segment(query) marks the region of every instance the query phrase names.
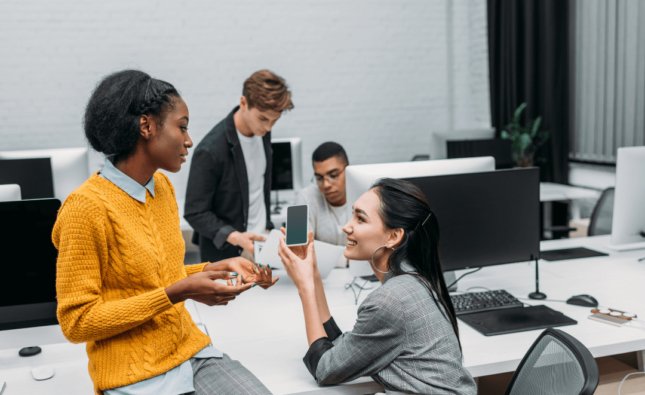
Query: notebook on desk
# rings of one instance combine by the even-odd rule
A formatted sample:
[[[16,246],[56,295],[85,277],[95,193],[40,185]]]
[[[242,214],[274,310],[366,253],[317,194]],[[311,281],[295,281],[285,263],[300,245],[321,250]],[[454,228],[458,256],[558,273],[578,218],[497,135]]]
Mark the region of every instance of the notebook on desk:
[[[474,329],[486,336],[498,335],[518,332],[577,324],[577,322],[569,317],[544,305],[501,309],[458,316],[460,319]]]
[[[272,230],[267,237],[265,242],[256,242],[255,245],[256,250],[255,261],[269,266],[280,271],[284,269],[282,262],[278,254],[280,240],[283,236],[281,232],[276,230]],[[336,265],[343,253],[344,246],[338,246],[315,239],[314,244],[315,253],[317,258],[317,265],[322,278],[324,279]]]
[[[586,248],[582,247],[576,247],[572,248],[568,248],[554,250],[540,251],[540,258],[549,261],[555,261],[573,259],[594,257],[603,256],[608,256],[608,254]]]

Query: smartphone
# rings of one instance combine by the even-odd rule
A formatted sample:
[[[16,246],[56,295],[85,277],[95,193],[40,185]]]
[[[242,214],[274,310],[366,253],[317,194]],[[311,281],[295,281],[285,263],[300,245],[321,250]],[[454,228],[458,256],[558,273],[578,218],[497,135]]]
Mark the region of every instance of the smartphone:
[[[308,205],[300,205],[298,206],[291,206],[287,208],[286,242],[287,246],[295,246],[307,244],[308,222]]]

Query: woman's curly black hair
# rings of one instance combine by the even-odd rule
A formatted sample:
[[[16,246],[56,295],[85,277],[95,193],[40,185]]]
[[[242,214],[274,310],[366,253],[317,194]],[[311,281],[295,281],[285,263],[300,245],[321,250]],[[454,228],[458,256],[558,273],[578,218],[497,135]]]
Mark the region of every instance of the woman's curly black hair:
[[[84,118],[84,126],[85,134],[90,144],[95,150],[104,154],[114,163],[126,158],[133,154],[140,136],[140,116],[145,115],[151,115],[162,121],[162,114],[172,108],[175,98],[180,97],[179,93],[170,83],[153,78],[149,75],[139,70],[124,70],[109,75],[100,82],[92,94],[86,107]]]

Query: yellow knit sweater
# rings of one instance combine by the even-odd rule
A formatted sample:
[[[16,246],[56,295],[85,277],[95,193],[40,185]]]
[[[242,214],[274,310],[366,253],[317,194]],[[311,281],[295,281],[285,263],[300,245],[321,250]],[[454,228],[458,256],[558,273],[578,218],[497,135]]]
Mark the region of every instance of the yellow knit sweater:
[[[95,174],[67,198],[60,210],[53,231],[52,239],[59,252],[57,264],[57,281],[58,319],[64,335],[72,342],[87,342],[88,367],[96,392],[130,384],[164,373],[186,361],[209,343],[210,339],[197,328],[183,303],[172,305],[165,292],[166,287],[190,274],[202,271],[205,264],[183,266],[185,247],[180,228],[178,211],[173,188],[167,177],[158,172],[154,175],[155,187],[155,198],[148,194],[145,205],[134,199],[109,181]]]

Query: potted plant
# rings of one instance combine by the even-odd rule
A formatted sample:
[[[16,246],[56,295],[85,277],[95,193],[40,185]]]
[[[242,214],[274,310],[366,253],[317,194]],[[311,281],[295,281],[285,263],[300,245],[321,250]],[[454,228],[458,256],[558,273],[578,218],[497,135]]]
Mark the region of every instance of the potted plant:
[[[524,102],[516,108],[512,119],[501,133],[501,138],[506,139],[511,141],[512,157],[516,164],[521,167],[528,167],[533,166],[535,153],[540,146],[548,139],[548,131],[540,131],[541,122],[542,120],[540,116],[532,120],[527,120],[526,124],[522,124],[522,115],[527,106]]]

